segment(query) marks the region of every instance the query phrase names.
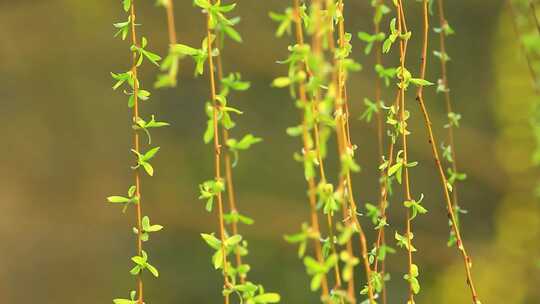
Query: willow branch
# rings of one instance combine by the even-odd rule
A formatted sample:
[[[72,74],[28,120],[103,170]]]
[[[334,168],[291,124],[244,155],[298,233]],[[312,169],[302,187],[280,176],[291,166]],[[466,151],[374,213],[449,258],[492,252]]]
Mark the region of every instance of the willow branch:
[[[140,170],[136,169],[134,175],[136,191],[136,196],[139,200],[136,206],[136,215],[137,237],[136,244],[137,242],[137,255],[141,257],[143,248],[142,243],[142,210],[140,174]],[[138,100],[139,84],[138,79],[137,56],[137,52],[133,50],[132,59],[132,63],[133,89],[134,104],[133,119],[135,122],[139,117],[139,107]],[[136,46],[138,45],[136,26],[135,0],[131,5],[130,13],[131,27],[131,34],[132,44]],[[143,289],[142,271],[137,276],[137,286],[138,304],[143,304],[144,295],[143,294],[144,287]],[[134,144],[134,149],[137,156],[140,152],[140,145],[139,134],[135,131],[133,136]]]
[[[341,158],[354,149],[350,139],[350,131],[348,118],[349,116],[347,94],[345,71],[341,60],[334,60],[337,67],[337,75],[333,77],[337,87],[337,92],[335,105],[336,115],[336,132],[338,143],[338,151]],[[365,234],[361,224],[358,218],[357,206],[354,197],[352,186],[352,180],[350,172],[348,170],[340,180],[340,187],[347,196],[348,200],[349,214],[345,215],[347,220],[352,220],[356,229],[359,234],[359,245],[365,272],[368,295],[368,299],[370,303],[375,303],[374,291],[371,279],[371,268],[368,256],[367,242]],[[338,33],[340,49],[345,47],[345,28],[343,15],[344,9],[344,5],[343,0],[339,0],[337,9],[341,11],[341,17],[338,23],[339,32]],[[329,45],[333,55],[333,41]]]
[[[228,149],[224,155],[224,163],[226,183],[226,190],[228,197],[228,208],[231,213],[237,213],[238,211],[235,192],[233,176],[232,169],[232,162],[231,153]],[[220,84],[223,78],[222,49],[222,48],[219,42],[221,37],[219,37],[216,31],[216,41],[217,46],[220,51],[216,57],[217,69],[217,79]],[[239,249],[237,248],[235,252],[236,267],[242,265],[242,257]],[[223,142],[227,142],[229,138],[229,134],[228,129],[222,126],[222,130]],[[237,235],[239,230],[238,228],[238,224],[236,221],[232,221],[231,226],[233,235]],[[240,275],[240,281],[243,285],[245,283],[247,278],[247,274]]]
[[[446,60],[442,57],[440,61],[441,65],[441,80],[444,87],[444,95],[447,114],[449,114],[453,112],[448,81]],[[451,164],[453,172],[458,172],[456,152],[454,136],[454,126],[448,117],[448,135],[447,133],[448,142],[451,148],[450,152],[451,154],[452,160]],[[445,17],[443,0],[438,0],[438,5],[440,28],[442,29],[448,25],[447,21]],[[447,56],[446,49],[446,35],[443,29],[439,34],[440,51],[443,56]],[[457,185],[454,184],[452,194],[454,210],[459,211],[458,189]]]
[[[434,137],[432,126],[427,109],[424,102],[422,86],[417,91],[417,99],[424,117],[425,127],[428,134],[428,141],[430,144],[436,167],[438,171],[443,189],[446,206],[453,231],[456,237],[457,247],[462,256],[465,268],[467,279],[467,283],[470,289],[473,303],[475,304],[479,303],[478,297],[473,280],[471,271],[472,265],[471,259],[467,252],[463,243],[461,234],[447,185],[447,179],[440,161],[439,153],[437,147],[437,143]],[[426,67],[428,42],[429,20],[429,15],[427,9],[427,0],[424,0],[424,35],[421,72],[422,78],[424,78]]]
[[[310,207],[311,221],[311,227],[316,235],[320,235],[320,228],[316,205],[316,186],[314,178],[312,177],[308,179],[308,194]],[[299,0],[293,0],[296,42],[302,46],[305,44],[303,35],[303,31],[300,10],[300,4]],[[310,137],[306,115],[302,115],[302,136],[304,153],[308,153],[310,151],[309,138]],[[308,103],[305,83],[303,79],[299,84],[299,93],[301,102],[307,107]],[[322,249],[319,239],[314,239],[315,254],[318,262],[323,263]],[[322,293],[323,297],[327,297],[329,293],[326,275],[324,275],[322,281]],[[302,68],[306,68],[304,65]]]
[[[402,131],[402,140],[404,171],[404,184],[405,200],[408,201],[412,200],[410,185],[408,165],[407,129]],[[411,239],[412,239],[412,219],[410,210],[408,207],[406,214],[406,234],[408,244],[407,249],[408,263],[409,277],[413,278],[413,259]],[[406,33],[406,18],[404,14],[403,4],[402,0],[399,0],[398,5],[398,30],[400,34]],[[400,89],[400,117],[401,123],[405,125],[406,114],[405,91],[406,87],[403,84]],[[407,40],[403,39],[400,39],[400,64],[402,73],[405,73],[406,53],[406,48]],[[414,304],[414,296],[412,280],[409,280],[409,302]],[[427,10],[427,1],[425,0],[424,1],[425,10]],[[424,77],[425,65],[422,73],[422,80]],[[425,55],[423,55],[423,64],[425,64]],[[423,90],[421,86],[419,90]]]
[[[213,119],[214,139],[215,177],[216,181],[221,181],[221,148],[219,136],[219,103],[217,99],[215,75],[215,71],[212,53],[213,42],[211,28],[211,18],[209,14],[207,14],[207,45],[209,68],[211,95],[211,99],[213,103]],[[226,238],[225,233],[223,202],[221,192],[217,192],[219,228],[220,230],[221,248],[223,257],[223,274],[225,287],[229,287],[230,284],[228,276],[228,268],[225,242]],[[224,295],[226,304],[229,304],[229,295]]]
[[[168,2],[166,6],[167,17],[168,33],[169,39],[169,43],[172,45],[177,43],[177,36],[175,26],[174,9],[173,0],[168,0]]]
[[[381,163],[384,163],[384,147],[383,140],[384,134],[384,127],[382,109],[379,109],[376,113],[376,128],[378,147],[378,157]],[[379,212],[384,220],[386,217],[386,210],[387,206],[386,197],[386,180],[384,171],[381,170],[379,184]],[[382,66],[383,61],[382,58],[382,42],[376,40],[374,54],[376,64]],[[375,102],[379,105],[382,99],[382,83],[380,77],[376,77],[375,84]],[[378,237],[375,249],[377,253],[380,248],[380,244],[385,245],[385,228],[384,226],[379,229],[380,237],[380,242]],[[386,282],[383,278],[382,283],[383,284],[382,291],[382,303],[387,304],[387,295]],[[381,277],[385,277],[386,264],[385,260],[381,260]],[[374,22],[374,35],[377,35],[380,31],[380,22]],[[374,267],[374,272],[378,272],[378,259],[376,259]],[[382,2],[379,0],[374,7],[374,13],[376,13],[377,5]],[[393,145],[391,149],[393,156]]]

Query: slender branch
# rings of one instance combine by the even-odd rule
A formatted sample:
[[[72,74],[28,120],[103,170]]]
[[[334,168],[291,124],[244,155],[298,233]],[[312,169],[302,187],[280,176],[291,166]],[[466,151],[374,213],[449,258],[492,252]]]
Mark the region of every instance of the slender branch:
[[[388,164],[386,169],[383,173],[383,185],[381,189],[381,195],[382,195],[380,208],[381,214],[381,219],[386,221],[386,207],[388,199],[389,189],[389,171],[391,166],[393,165],[394,153],[396,143],[392,140],[391,140],[387,158]],[[382,244],[384,244],[385,231],[381,228],[378,232],[376,244],[376,253],[380,250]],[[394,107],[399,110],[400,106],[401,94],[401,90],[398,90],[395,98]],[[374,271],[378,273],[378,265],[379,263],[378,259],[375,259],[374,267]],[[380,267],[384,267],[383,265]]]
[[[376,77],[375,84],[375,102],[380,109],[376,112],[376,128],[378,147],[378,157],[382,165],[383,161],[384,149],[383,139],[384,135],[384,129],[382,110],[379,106],[382,101],[382,83],[380,77]],[[379,184],[380,188],[379,195],[379,210],[382,217],[384,220],[386,217],[386,210],[387,206],[386,195],[387,180],[385,178],[385,172],[381,170]],[[387,304],[387,296],[386,281],[384,280],[385,274],[385,259],[381,261],[381,274],[383,287],[382,288],[382,303]],[[374,55],[376,64],[382,66],[383,61],[382,58],[382,42],[376,40]],[[375,249],[377,253],[381,245],[385,245],[385,228],[384,226],[379,229],[380,241],[378,237]],[[380,31],[380,22],[374,22],[374,35],[378,35]],[[374,265],[374,272],[378,273],[378,258],[377,258]],[[378,6],[382,1],[380,0],[374,5],[374,13],[376,13]],[[393,144],[391,148],[393,158]]]
[[[444,28],[449,25],[445,17],[443,0],[438,0],[438,5],[440,28],[441,30],[439,34],[440,49],[441,57],[440,61],[441,67],[441,81],[444,88],[444,94],[446,110],[448,115],[448,122],[447,126],[448,132],[447,136],[450,147],[451,159],[452,157],[451,165],[453,172],[458,172],[457,160],[454,135],[454,125],[449,118],[450,113],[453,113],[447,74],[447,63],[446,40],[445,42],[446,36]],[[453,187],[452,195],[453,201],[453,208],[457,213],[460,209],[459,205],[457,183]],[[456,215],[459,223],[459,213],[456,214]]]
[[[213,104],[213,117],[214,139],[215,161],[215,177],[216,181],[221,181],[221,148],[219,136],[219,123],[218,119],[219,113],[219,103],[217,99],[214,63],[212,53],[212,46],[211,19],[210,14],[207,14],[207,45],[209,69],[211,93],[211,97]],[[223,274],[225,287],[228,287],[230,284],[228,276],[228,270],[227,257],[225,243],[226,238],[225,233],[223,202],[221,192],[217,192],[219,227],[220,231],[221,247],[223,259]],[[225,300],[225,304],[229,304],[229,294],[224,295]]]
[[[228,197],[228,202],[229,212],[234,213],[238,212],[236,201],[236,197],[234,187],[234,183],[232,169],[232,165],[231,154],[228,149],[224,155],[224,162],[226,182],[226,190]],[[217,81],[221,84],[223,77],[222,48],[220,42],[221,40],[216,30],[216,41],[217,46],[220,51],[216,57],[217,69]],[[235,249],[235,258],[237,267],[242,265],[242,259],[241,254],[239,248]],[[229,138],[229,133],[226,127],[222,127],[223,142],[227,142]],[[231,226],[233,235],[237,235],[239,230],[238,228],[238,224],[236,221],[232,221]],[[243,285],[245,283],[247,278],[247,274],[240,275],[240,281]]]
[[[408,165],[407,131],[403,129],[402,136],[402,140],[404,171],[404,184],[405,200],[408,201],[412,200],[410,185]],[[412,239],[412,220],[410,208],[407,208],[406,217],[406,235],[408,244],[407,249],[409,278],[413,278],[413,259],[411,239]],[[398,32],[402,35],[406,22],[405,23],[406,18],[404,12],[402,0],[399,0],[398,5]],[[401,106],[400,107],[400,118],[402,125],[405,125],[406,114],[405,91],[406,87],[403,84],[400,89],[401,90],[400,97]],[[400,64],[402,73],[405,73],[406,51],[405,46],[408,40],[400,39]],[[414,304],[414,293],[412,280],[409,280],[409,302]],[[427,10],[427,0],[424,1],[425,10]],[[421,78],[424,78],[425,65]],[[425,64],[425,53],[423,59],[423,64]],[[423,90],[421,85],[419,90]]]
[[[396,143],[392,140],[390,144],[387,161],[388,162],[384,177],[384,185],[381,191],[383,195],[382,200],[383,203],[386,203],[389,192],[389,186],[390,168],[393,164],[394,155]],[[397,89],[394,105],[396,111],[400,111],[401,106],[401,102],[402,91]],[[400,5],[398,8],[398,17],[400,20],[404,32],[407,32],[406,20],[402,17],[404,16],[402,7]],[[376,246],[377,250],[379,250],[383,240],[384,236],[384,231],[379,230]],[[405,41],[402,52],[406,55],[408,47],[408,43],[409,42]],[[384,208],[381,217],[386,220],[386,208]],[[375,264],[375,271],[379,270],[378,269],[378,262],[376,259]]]
[[[137,255],[141,257],[143,248],[142,243],[142,206],[141,193],[140,170],[136,169],[134,175],[136,191],[136,196],[138,199],[136,206],[137,246]],[[139,84],[138,79],[137,56],[137,51],[132,51],[132,65],[133,89],[134,105],[133,118],[135,122],[139,117],[139,107],[138,100]],[[132,1],[130,12],[131,28],[131,34],[132,44],[137,46],[138,44],[136,28],[136,24],[135,1]],[[138,304],[143,304],[144,300],[143,288],[142,271],[137,276],[137,288]],[[134,149],[137,153],[137,156],[140,152],[140,141],[138,132],[135,131],[133,136],[134,144]]]
[[[321,151],[321,141],[319,127],[319,105],[321,100],[320,91],[318,88],[313,95],[312,109],[315,120],[314,125],[315,149],[320,171],[320,183],[326,186],[327,182],[324,161]],[[314,1],[314,11],[315,19],[314,21],[316,29],[312,41],[312,48],[315,56],[323,56],[321,47],[323,35],[322,26],[323,26],[322,21],[321,7],[322,9],[321,1],[318,2]],[[327,214],[327,222],[332,253],[338,256],[336,246],[334,240],[334,228],[332,215],[329,211]],[[339,289],[342,284],[339,263],[334,264],[335,289]],[[340,299],[341,303],[343,303],[343,299]]]
[[[172,45],[177,43],[177,37],[175,25],[174,10],[173,0],[168,0],[168,2],[166,6],[167,16],[168,33],[169,39],[169,43]]]
[[[316,187],[314,178],[309,178],[308,183],[308,193],[310,206],[311,220],[311,227],[316,235],[320,235],[319,219],[318,218],[316,204]],[[302,24],[300,12],[300,0],[293,0],[294,8],[294,17],[296,41],[299,45],[303,46],[305,43],[304,41]],[[307,118],[302,114],[302,136],[304,153],[308,153],[310,149],[309,140],[309,132]],[[308,103],[305,82],[303,79],[299,84],[299,93],[301,102],[308,107]],[[313,239],[314,243],[316,258],[319,263],[323,263],[322,249],[319,239]],[[329,293],[326,275],[324,275],[322,281],[322,293],[323,297],[327,297]],[[302,68],[307,69],[304,65]]]
[[[352,272],[348,284],[347,293],[349,298],[353,303],[356,301],[354,272]],[[345,192],[346,184],[346,180],[345,176],[340,176],[339,181],[338,190],[337,192],[341,194],[341,201],[344,202],[346,201]],[[335,50],[335,42],[334,33],[333,20],[330,20],[332,30],[328,32],[328,39],[329,49],[332,54]],[[342,204],[342,215],[343,219],[348,226],[351,226],[349,221],[346,220],[350,218],[350,213],[348,209],[346,204]],[[346,249],[349,256],[354,256],[354,251],[351,239],[347,239]],[[339,69],[335,69],[333,74],[333,78],[332,80],[337,89],[339,86]],[[337,136],[338,146],[338,152],[342,155],[340,151],[342,146],[344,145],[342,136]],[[327,1],[326,4],[328,10],[334,2],[332,1]],[[337,59],[334,59],[334,66],[338,67]],[[336,133],[337,135],[339,130],[336,127]]]
[[[424,117],[425,125],[432,151],[436,166],[438,170],[442,185],[449,219],[456,238],[457,247],[463,258],[467,279],[467,283],[470,289],[473,303],[476,304],[480,303],[474,284],[471,271],[472,266],[472,262],[470,257],[467,253],[463,243],[454,208],[453,210],[452,202],[447,185],[447,180],[440,160],[436,142],[434,136],[430,119],[424,102],[422,86],[417,91],[417,99]],[[427,0],[424,0],[424,35],[421,72],[422,78],[424,78],[426,68],[427,58],[429,19],[429,15],[427,9]]]
[[[336,108],[336,132],[338,140],[338,149],[340,158],[346,156],[349,151],[353,151],[354,148],[350,140],[350,132],[348,118],[349,116],[346,83],[346,79],[342,61],[336,59],[335,63],[337,66],[337,73],[334,77],[337,87],[337,93],[335,106]],[[352,186],[352,180],[350,172],[347,170],[344,177],[340,178],[340,187],[347,196],[349,209],[347,218],[353,221],[355,227],[359,234],[359,245],[365,271],[369,303],[375,303],[374,289],[372,283],[371,267],[369,262],[366,236],[358,218],[357,206],[354,197]],[[345,46],[345,28],[343,15],[344,11],[344,5],[343,0],[339,0],[337,9],[342,13],[338,23],[339,30],[338,34],[339,47],[343,49]],[[334,43],[329,44],[331,53],[334,53]]]

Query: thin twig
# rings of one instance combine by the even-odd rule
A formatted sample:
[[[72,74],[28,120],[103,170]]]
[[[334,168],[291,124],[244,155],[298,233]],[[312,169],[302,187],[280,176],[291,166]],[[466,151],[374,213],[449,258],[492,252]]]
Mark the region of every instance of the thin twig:
[[[404,184],[405,200],[410,202],[412,199],[410,187],[409,173],[407,164],[408,162],[407,131],[403,129],[402,136],[403,162],[404,166],[403,171],[404,177],[403,182]],[[409,278],[413,278],[413,259],[411,239],[412,237],[412,219],[410,209],[407,207],[406,218],[406,228],[408,263]],[[406,24],[402,0],[399,0],[398,5],[398,32],[402,35],[407,30],[403,31]],[[400,97],[401,106],[400,107],[400,119],[402,124],[405,125],[406,114],[405,91],[406,88],[403,84],[400,89],[401,90]],[[404,39],[400,39],[400,65],[402,74],[405,74],[406,51],[405,46],[408,42]],[[409,302],[414,304],[414,296],[412,280],[409,280]],[[424,0],[425,9],[427,9],[427,0]]]
[[[445,103],[447,114],[449,114],[453,112],[449,86],[448,83],[447,70],[446,57],[442,57],[440,61],[441,65],[441,80],[444,87],[444,91]],[[446,35],[443,29],[448,25],[447,21],[445,17],[443,0],[438,0],[438,6],[440,26],[441,30],[439,34],[440,50],[442,56],[447,56],[446,49]],[[447,137],[449,142],[452,161],[451,164],[453,172],[458,172],[456,152],[454,136],[454,127],[449,118],[448,123],[448,132]],[[452,195],[453,201],[453,207],[456,212],[460,211],[459,205],[457,183],[453,187]]]
[[[314,178],[308,178],[308,193],[311,217],[311,228],[315,234],[320,236],[320,231],[319,222],[316,205],[316,187]],[[294,8],[294,17],[296,41],[300,46],[304,46],[304,41],[302,23],[300,13],[300,4],[299,0],[293,0]],[[309,140],[310,134],[309,134],[307,118],[302,114],[302,136],[304,153],[308,153],[310,151]],[[308,105],[305,83],[302,79],[299,84],[299,93],[301,102],[306,106]],[[322,249],[319,239],[313,239],[314,243],[316,258],[319,263],[323,263]],[[324,275],[322,281],[322,293],[323,297],[327,297],[329,293],[326,275]],[[304,65],[302,68],[306,68]]]
[[[173,0],[168,0],[168,2],[166,6],[167,16],[168,33],[169,37],[169,43],[172,45],[177,43],[177,36],[175,26],[174,9]]]
[[[337,68],[337,75],[333,78],[337,83],[337,92],[335,105],[336,109],[336,132],[338,140],[338,149],[340,157],[344,156],[354,149],[350,139],[350,132],[348,118],[349,116],[346,83],[346,79],[344,76],[344,69],[341,61],[336,60]],[[349,209],[347,218],[353,221],[355,227],[359,234],[359,247],[365,270],[368,299],[370,303],[375,303],[374,289],[371,280],[371,267],[369,262],[366,237],[358,216],[357,206],[354,197],[352,186],[352,180],[350,172],[347,171],[344,177],[340,179],[340,187],[347,196]],[[339,19],[338,26],[339,48],[345,48],[345,28],[343,15],[344,11],[344,5],[343,0],[339,0],[337,9],[341,11],[341,18]],[[330,43],[330,50],[333,54],[333,43]]]
[[[238,212],[238,208],[237,208],[232,169],[232,165],[231,154],[228,149],[224,155],[224,162],[226,182],[226,190],[228,197],[228,202],[229,212],[234,213]],[[218,81],[220,85],[223,78],[222,49],[222,48],[219,42],[221,37],[218,36],[216,31],[216,41],[217,46],[220,51],[216,57]],[[236,267],[242,265],[242,259],[241,254],[238,247],[235,251]],[[223,142],[227,142],[229,138],[229,134],[228,129],[222,126],[222,130]],[[233,235],[237,235],[239,230],[238,228],[238,224],[236,221],[232,221],[231,226]],[[243,273],[240,277],[240,282],[244,284],[248,275]]]
[[[322,156],[321,149],[319,126],[319,105],[321,100],[320,91],[317,89],[313,95],[312,109],[315,120],[313,128],[314,129],[315,145],[315,151],[316,153],[320,171],[320,183],[325,184],[327,183],[324,161]],[[321,47],[323,35],[322,28],[322,20],[321,7],[322,9],[321,1],[313,1],[315,19],[314,21],[316,29],[312,41],[312,49],[315,56],[323,56]],[[332,215],[328,212],[327,217],[327,222],[331,247],[332,253],[338,256],[334,240],[334,228]],[[342,284],[339,263],[334,264],[335,289],[339,289]],[[341,299],[341,303],[343,303],[343,299]]]
[[[209,13],[207,13],[207,50],[208,54],[209,70],[211,93],[211,97],[213,104],[213,119],[214,139],[215,161],[215,177],[216,181],[221,181],[221,147],[219,137],[219,123],[218,119],[219,113],[219,103],[217,99],[216,86],[213,57],[212,54],[212,47],[211,18]],[[223,202],[221,192],[217,192],[218,209],[219,227],[220,231],[221,247],[223,259],[223,268],[224,284],[226,288],[230,286],[228,275],[228,270],[227,257],[225,243],[226,238],[225,233]],[[229,304],[229,294],[224,295],[225,304]]]
[[[142,243],[142,207],[140,183],[140,174],[139,170],[135,170],[134,176],[135,180],[136,194],[138,201],[136,205],[137,245],[137,255],[141,257],[143,248]],[[137,52],[133,50],[132,59],[133,91],[134,103],[133,120],[136,121],[139,117],[139,107],[138,100],[139,84],[138,79],[137,56]],[[131,37],[133,45],[137,46],[138,44],[136,29],[136,24],[135,1],[132,1],[130,12],[131,28]],[[137,275],[137,288],[138,304],[143,304],[143,287],[142,272]],[[140,141],[138,132],[134,132],[134,149],[138,156],[140,152]]]
[[[430,143],[432,152],[439,174],[444,193],[448,215],[451,222],[451,225],[457,240],[456,242],[458,250],[460,251],[463,258],[467,279],[467,283],[471,293],[473,304],[479,303],[479,299],[476,291],[471,272],[472,264],[471,258],[467,253],[464,245],[462,239],[456,216],[452,204],[452,202],[447,185],[447,179],[442,166],[432,128],[432,124],[424,102],[422,86],[420,87],[417,93],[417,99],[424,117],[425,127],[428,134],[428,142]],[[424,35],[421,74],[423,79],[424,77],[426,68],[427,58],[429,19],[429,15],[427,11],[427,7],[424,7]],[[427,5],[427,0],[424,0],[424,5]]]
[[[380,77],[376,77],[375,84],[375,101],[379,109],[376,113],[376,128],[378,147],[378,157],[381,163],[384,163],[384,146],[383,141],[384,133],[384,129],[382,110],[379,105],[382,101],[382,83]],[[379,212],[384,220],[386,217],[386,210],[387,206],[386,197],[386,186],[385,171],[381,171],[379,183],[380,188],[379,195]],[[386,281],[384,280],[385,274],[386,263],[384,258],[381,263],[382,290],[382,303],[387,304],[387,296]],[[374,52],[376,64],[382,66],[382,42],[376,40],[375,45]],[[377,253],[381,245],[385,246],[385,226],[379,228],[380,238],[380,244],[377,241],[376,251]],[[380,22],[374,22],[374,36],[380,33]],[[378,272],[378,259],[377,257],[374,267],[374,272]],[[374,6],[374,12],[376,13],[378,6],[382,1],[379,0]],[[392,156],[393,154],[393,146],[392,148]]]

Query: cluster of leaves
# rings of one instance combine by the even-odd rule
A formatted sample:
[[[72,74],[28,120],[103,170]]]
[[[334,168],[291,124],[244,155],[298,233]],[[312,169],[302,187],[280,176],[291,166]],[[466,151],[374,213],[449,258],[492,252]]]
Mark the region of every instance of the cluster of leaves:
[[[223,180],[208,180],[199,185],[199,189],[200,193],[199,199],[206,200],[205,209],[209,212],[211,212],[213,207],[214,199],[220,193],[225,190],[225,185]]]
[[[148,50],[148,41],[146,37],[142,37],[140,44],[136,41],[132,41],[130,50],[136,58],[134,65],[129,71],[111,74],[115,82],[112,89],[116,90],[121,87],[125,87],[124,92],[128,97],[128,107],[131,108],[135,106],[138,101],[146,101],[150,99],[150,92],[142,88],[141,84],[137,77],[137,68],[142,65],[145,60],[150,61],[154,66],[159,66],[160,56]],[[133,0],[123,0],[122,2],[124,11],[128,14],[127,20],[113,24],[117,30],[115,37],[119,36],[123,41],[127,38],[130,32],[136,28],[140,24],[133,24],[134,16],[134,11],[132,11]],[[136,155],[136,164],[131,168],[138,171],[142,167],[149,176],[154,176],[154,169],[149,161],[156,155],[160,148],[158,147],[149,148],[146,152],[140,152],[138,142],[135,149],[130,150]],[[135,276],[140,276],[143,271],[147,270],[155,277],[160,276],[157,268],[148,262],[148,254],[142,248],[138,248],[139,254],[130,258],[135,265],[129,272]],[[128,190],[127,196],[110,196],[106,199],[111,204],[123,206],[123,213],[131,206],[136,206],[140,209],[140,193],[136,186],[130,186]],[[156,128],[164,127],[169,125],[168,123],[155,120],[155,115],[151,115],[151,118],[146,120],[134,114],[133,119],[133,130],[136,132],[142,131],[147,135],[149,146],[151,142],[150,130]],[[137,224],[137,227],[133,227],[133,231],[140,241],[145,242],[149,240],[150,233],[158,232],[164,228],[160,225],[152,225],[148,216],[143,216]],[[117,298],[112,301],[116,304],[130,304],[141,303],[144,299],[136,299],[136,291],[131,291],[129,299]],[[136,37],[135,32],[132,37]]]
[[[278,303],[281,297],[275,293],[265,293],[263,285],[257,285],[251,282],[237,282],[237,277],[246,277],[250,269],[248,264],[233,265],[228,261],[228,267],[223,267],[226,260],[224,257],[234,252],[238,252],[242,256],[248,255],[247,241],[242,240],[242,236],[238,235],[227,237],[223,242],[217,238],[212,234],[201,234],[203,239],[215,252],[212,257],[212,262],[215,269],[227,269],[225,275],[227,275],[231,281],[231,286],[226,286],[222,293],[225,295],[236,294],[242,303],[258,303],[262,304],[269,303]]]
[[[138,204],[139,200],[139,198],[136,194],[136,186],[132,185],[128,190],[128,195],[127,197],[115,195],[116,196],[111,196],[107,197],[107,201],[110,203],[115,204],[122,204],[123,208],[122,212],[125,213],[130,204]]]

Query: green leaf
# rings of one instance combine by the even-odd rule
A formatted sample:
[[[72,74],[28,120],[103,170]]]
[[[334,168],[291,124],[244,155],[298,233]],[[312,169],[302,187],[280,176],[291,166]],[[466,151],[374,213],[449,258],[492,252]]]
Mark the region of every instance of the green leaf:
[[[319,289],[320,288],[323,276],[324,275],[319,274],[314,276],[313,277],[311,281],[310,286],[311,291],[315,291]]]
[[[420,204],[424,197],[424,196],[422,193],[421,196],[419,200],[417,201],[413,200],[407,201],[404,202],[404,206],[412,210],[411,220],[415,218],[417,215],[418,214],[424,214],[428,212],[426,208],[425,208]]]
[[[265,304],[266,303],[276,303],[280,302],[281,299],[279,294],[275,293],[266,293],[264,294],[258,295],[253,298],[253,301],[255,301],[255,303]]]
[[[378,113],[379,111],[379,107],[377,103],[376,102],[372,102],[370,99],[366,98],[364,98],[365,109],[360,118],[360,120],[364,120],[369,123],[371,120],[374,113]]]
[[[153,265],[149,264],[147,264],[146,267],[152,274],[154,277],[158,277],[159,276],[159,272],[158,271]]]
[[[129,198],[124,197],[120,196],[110,196],[106,198],[109,203],[130,203],[132,200]]]
[[[449,120],[449,123],[444,126],[445,128],[458,127],[460,126],[461,114],[453,112],[449,112],[447,115]]]
[[[131,0],[123,0],[123,7],[124,11],[128,12],[130,9],[132,4],[130,3],[132,3]]]
[[[221,241],[214,236],[213,234],[207,234],[201,233],[201,236],[206,243],[212,248],[216,250],[219,250],[221,247]]]
[[[160,149],[160,147],[157,147],[153,148],[148,151],[143,155],[142,160],[147,161],[153,158],[157,153]]]
[[[212,258],[213,264],[215,269],[220,269],[223,265],[223,252],[220,247],[220,249],[216,251]]]
[[[240,214],[238,214],[238,217],[239,221],[246,225],[252,225],[254,222],[255,221],[251,218]]]
[[[208,144],[212,140],[214,136],[214,132],[213,119],[211,119],[207,121],[207,127],[203,136],[203,139],[204,143]]]
[[[216,196],[225,189],[225,186],[222,181],[218,181],[211,180],[207,181],[206,181],[199,185],[199,189],[200,193],[199,199],[205,199],[207,200],[206,205],[206,209],[209,213],[212,209],[213,201],[213,199]]]
[[[151,95],[151,93],[150,92],[146,90],[140,89],[139,91],[138,89],[137,95],[138,99],[144,101],[148,100]]]
[[[243,42],[242,41],[242,37],[241,36],[233,27],[229,26],[225,26],[224,28],[223,26],[223,31],[233,40],[239,43]]]
[[[150,224],[150,220],[148,216],[144,216],[142,219],[142,227],[143,231],[148,232],[155,232],[159,231],[163,229],[163,226],[159,225],[152,225]]]
[[[190,56],[194,56],[199,54],[200,52],[200,50],[183,44],[175,44],[171,46],[171,52],[178,54]]]
[[[318,274],[319,273],[323,273],[326,271],[325,270],[324,266],[323,266],[313,258],[309,256],[308,256],[304,258],[304,265],[306,266],[308,273]]]
[[[229,139],[226,143],[228,147],[232,150],[245,150],[249,149],[252,145],[258,143],[262,141],[262,139],[258,137],[256,137],[251,134],[246,134],[239,142],[235,139]]]
[[[135,195],[137,187],[133,185],[128,189],[128,196],[133,197]]]
[[[143,257],[139,256],[135,256],[131,258],[132,261],[138,265],[143,266],[147,265],[146,264],[146,260]]]
[[[204,9],[208,9],[211,5],[211,3],[207,0],[194,0],[194,4],[199,7]]]
[[[116,73],[110,73],[113,79],[114,79],[117,81],[113,87],[113,90],[115,90],[120,87],[123,83],[127,81],[131,86],[133,86],[133,82],[132,73],[131,71],[127,71],[129,72],[114,74]]]
[[[396,230],[395,234],[395,238],[397,241],[397,243],[398,247],[405,248],[408,250],[412,251],[410,252],[415,252],[417,251],[415,247],[412,244],[412,240],[414,236],[411,232],[410,235],[410,237],[408,239],[406,235],[400,235]],[[411,245],[409,247],[409,243],[410,241]]]
[[[136,301],[125,299],[113,299],[113,303],[116,304],[135,304],[138,302]]]
[[[159,62],[162,58],[158,55],[149,51],[145,50],[141,52],[145,57],[155,65],[159,67],[159,65],[158,60]]]
[[[127,37],[129,33],[131,20],[131,16],[129,16],[127,21],[123,22],[114,23],[113,26],[119,30],[114,34],[114,37],[117,37],[119,35],[121,35],[122,40],[125,40]]]
[[[240,235],[235,235],[230,237],[225,240],[225,246],[230,247],[234,246],[241,242],[242,240],[242,236]]]
[[[291,81],[289,77],[279,77],[275,79],[274,79],[272,83],[272,86],[279,88],[283,88],[289,86],[291,83]]]
[[[149,176],[153,176],[154,172],[154,170],[152,166],[150,166],[152,165],[146,162],[145,162],[141,163],[141,164]]]
[[[393,175],[401,169],[403,165],[402,163],[398,163],[393,165],[389,168],[388,173],[388,175],[391,176]]]
[[[420,291],[420,286],[419,282],[417,278],[419,275],[419,273],[417,265],[413,264],[412,264],[410,269],[410,273],[404,275],[403,278],[409,282],[414,294],[418,294]]]
[[[430,86],[435,84],[433,83],[428,81],[420,78],[412,78],[411,77],[410,82],[418,86]]]

